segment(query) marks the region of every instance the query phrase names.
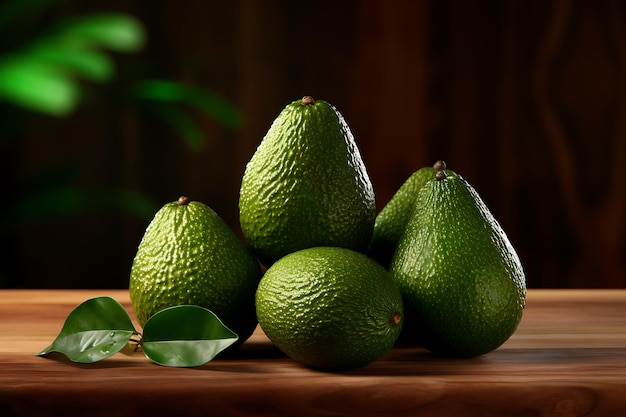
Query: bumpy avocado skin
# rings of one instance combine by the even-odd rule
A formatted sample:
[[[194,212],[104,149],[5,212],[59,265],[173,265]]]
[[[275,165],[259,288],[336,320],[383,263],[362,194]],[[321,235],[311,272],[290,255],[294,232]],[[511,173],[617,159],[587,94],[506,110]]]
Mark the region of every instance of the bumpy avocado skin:
[[[420,344],[438,355],[450,357],[470,357],[487,353],[497,348],[513,334],[521,319],[525,303],[526,291],[525,275],[518,256],[503,230],[472,186],[461,175],[449,174],[428,182],[420,191],[405,231],[400,239],[389,269],[404,295],[405,321],[401,341]]]
[[[138,248],[131,270],[129,286],[130,297],[138,322],[142,325],[152,315],[166,307],[188,304],[202,306],[212,311],[230,328],[239,335],[238,345],[242,343],[252,334],[257,324],[254,301],[255,290],[262,275],[261,267],[252,253],[221,218],[211,208],[200,202],[192,201],[182,205],[176,202],[167,203],[157,213],[147,228]]]
[[[372,238],[367,249],[367,254],[386,268],[388,268],[401,236],[411,215],[414,204],[420,189],[429,181],[435,178],[437,170],[432,167],[422,167],[409,176],[409,177],[400,187],[376,217]],[[446,170],[447,173],[453,174],[453,171]]]
[[[247,242],[264,265],[269,266],[284,255],[301,249],[318,246],[336,246],[364,252],[371,237],[376,213],[373,187],[353,136],[345,120],[335,107],[322,100],[305,103],[304,99],[295,101],[286,106],[274,121],[246,167],[240,189],[239,209],[241,230]]]
[[[261,327],[270,340],[286,354],[310,367],[327,371],[342,371],[360,368],[378,359],[392,348],[401,330],[403,311],[400,291],[384,268],[364,254],[343,248],[331,247],[316,247],[302,250],[285,256],[271,266],[264,275],[259,285],[256,296],[257,316]]]

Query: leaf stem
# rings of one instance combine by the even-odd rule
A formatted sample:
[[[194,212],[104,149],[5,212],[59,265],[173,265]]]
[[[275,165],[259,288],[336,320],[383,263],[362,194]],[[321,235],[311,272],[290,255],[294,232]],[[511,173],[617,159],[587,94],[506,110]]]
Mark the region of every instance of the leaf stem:
[[[138,332],[134,332],[129,341],[130,342],[136,343],[139,346],[143,344],[143,337],[141,333]],[[138,336],[138,338],[134,338],[133,336]]]

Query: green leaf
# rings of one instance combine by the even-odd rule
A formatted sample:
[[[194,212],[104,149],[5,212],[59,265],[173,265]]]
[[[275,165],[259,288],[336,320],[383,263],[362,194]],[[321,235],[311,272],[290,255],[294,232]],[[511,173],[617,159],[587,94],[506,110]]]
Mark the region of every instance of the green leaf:
[[[242,116],[238,109],[227,100],[215,94],[205,90],[171,81],[154,79],[156,80],[145,80],[136,88],[135,93],[141,99],[174,104],[186,105],[212,117],[218,122],[231,129],[237,129],[241,124]]]
[[[53,65],[46,64],[24,57],[17,57],[0,62],[0,97],[26,108],[56,116],[65,116],[74,108],[79,98],[79,89],[69,77]]]
[[[217,121],[228,128],[235,130],[242,124],[242,117],[239,111],[230,102],[219,96],[207,91],[194,90],[196,91],[191,92],[188,98],[191,104],[201,111],[211,115]]]
[[[170,105],[166,106],[162,105],[160,106],[155,106],[154,111],[160,116],[162,120],[169,124],[174,129],[175,129],[185,142],[194,150],[200,150],[204,145],[204,135],[202,130],[194,120],[184,112],[176,107]]]
[[[133,52],[141,48],[145,40],[145,30],[138,20],[126,14],[109,13],[85,16],[59,23],[57,30],[37,39],[29,46],[16,51],[14,55],[3,58],[0,62],[0,98],[27,109],[59,117],[67,116],[78,104],[81,87],[74,78],[80,76],[92,81],[103,82],[111,79],[114,74],[114,61],[100,49],[109,49],[114,51]],[[9,12],[18,15],[22,12],[20,8],[9,8]]]
[[[68,76],[77,75],[96,82],[103,82],[111,79],[114,73],[114,65],[112,59],[107,55],[98,51],[86,48],[73,42],[60,42],[56,40],[45,39],[39,42],[32,48],[25,52],[29,58],[57,68]]]
[[[110,49],[115,51],[130,52],[137,52],[143,45],[146,37],[145,30],[140,22],[131,16],[124,14],[109,13],[105,14],[99,14],[82,17],[71,21],[65,22],[60,36],[73,39],[79,39],[94,46]]]
[[[238,335],[224,325],[220,319],[211,311],[202,307],[190,305],[182,305],[168,308],[160,311],[148,319],[143,328],[143,350],[146,356],[158,364],[166,366],[183,367],[189,367],[200,366],[211,360],[219,353],[238,340]]]
[[[135,93],[139,98],[158,101],[179,103],[184,102],[188,87],[175,82],[164,80],[144,80],[135,88]]]
[[[122,305],[110,297],[98,297],[86,301],[79,305],[69,314],[60,333],[51,345],[36,355],[43,356],[52,352],[59,352],[68,357],[71,361],[83,363],[92,363],[106,358],[118,352],[126,346],[132,336],[136,332],[128,314]]]

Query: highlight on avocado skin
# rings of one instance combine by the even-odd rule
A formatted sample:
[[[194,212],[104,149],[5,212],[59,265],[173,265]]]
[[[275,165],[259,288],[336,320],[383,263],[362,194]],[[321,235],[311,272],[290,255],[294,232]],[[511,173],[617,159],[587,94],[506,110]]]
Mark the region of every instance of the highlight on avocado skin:
[[[294,252],[280,259],[269,268],[262,279],[256,294],[256,305],[260,326],[272,342],[293,359],[309,367],[327,371],[344,371],[363,367],[377,360],[392,348],[402,328],[403,312],[402,298],[398,288],[387,271],[380,265],[363,254],[345,248],[329,247],[315,247]]]
[[[254,295],[262,273],[259,263],[251,252],[215,211],[205,204],[182,195],[178,200],[167,203],[158,211],[147,228],[138,248],[130,273],[129,291],[133,308],[140,325],[157,312],[165,308],[180,305],[197,305],[211,310],[230,328],[239,335],[239,344],[243,343],[253,332],[257,324],[254,306]]]
[[[376,213],[374,191],[365,165],[350,128],[338,110],[327,102],[306,96],[287,105],[275,119],[247,165],[241,183],[239,201],[240,226],[246,241],[263,264],[268,267],[283,256],[301,249],[319,246],[335,246],[365,252],[373,230]]]
[[[367,254],[387,268],[388,268],[401,236],[411,215],[414,204],[420,189],[430,180],[435,178],[437,172],[446,169],[446,163],[442,160],[438,160],[431,166],[422,167],[409,176],[409,177],[398,189],[389,201],[376,216],[373,234],[367,250]]]
[[[476,191],[462,176],[450,171],[439,170],[419,191],[410,217],[399,241],[389,268],[403,295],[406,319],[401,339],[423,346],[440,356],[457,357],[471,357],[487,353],[497,348],[513,334],[520,322],[525,304],[526,282],[521,262],[506,234]]]

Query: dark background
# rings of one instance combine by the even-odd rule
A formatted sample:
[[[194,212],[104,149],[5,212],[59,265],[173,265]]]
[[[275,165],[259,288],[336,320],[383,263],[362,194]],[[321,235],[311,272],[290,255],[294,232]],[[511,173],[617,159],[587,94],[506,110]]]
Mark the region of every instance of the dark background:
[[[326,1],[114,1],[61,1],[50,10],[34,15],[21,29],[35,31],[55,18],[99,11],[121,11],[133,15],[146,27],[147,45],[138,54],[114,54],[120,77],[105,86],[93,86],[82,105],[67,118],[29,114],[3,104],[0,167],[2,186],[2,217],[0,286],[34,288],[125,288],[137,245],[155,209],[183,194],[210,205],[239,233],[237,203],[239,183],[246,163],[275,117],[286,104],[306,94],[334,103],[351,127],[370,173],[380,209],[412,172],[441,158],[473,184],[509,235],[525,266],[529,287],[625,287],[626,129],[626,3],[618,1],[466,1],[462,0]],[[166,78],[212,91],[235,105],[244,119],[237,129],[229,129],[206,115],[195,115],[206,140],[200,149],[194,149],[158,118],[122,101],[119,93],[137,73],[142,77]],[[127,190],[153,203],[140,213],[100,199],[64,210],[63,203],[76,196],[75,190]],[[54,181],[62,181],[66,193],[51,194],[61,207],[34,214],[23,203],[47,186],[56,190]]]

